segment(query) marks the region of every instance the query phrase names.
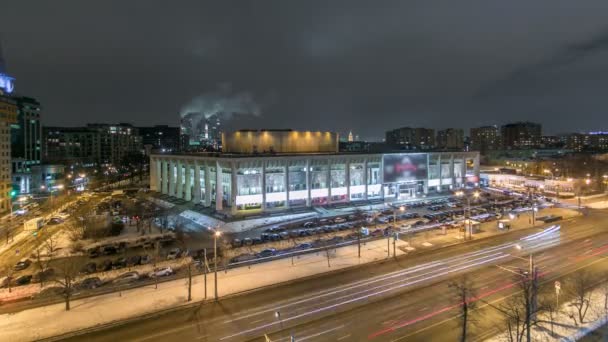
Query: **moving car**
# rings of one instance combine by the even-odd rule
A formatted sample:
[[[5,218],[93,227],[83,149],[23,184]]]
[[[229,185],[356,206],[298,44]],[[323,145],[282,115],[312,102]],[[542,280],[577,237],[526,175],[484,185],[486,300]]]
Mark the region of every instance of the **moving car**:
[[[81,282],[76,285],[77,288],[84,289],[94,289],[99,287],[103,284],[99,277],[92,277],[91,278],[87,278],[85,279]]]
[[[168,261],[169,260],[173,259],[177,259],[179,256],[181,252],[181,249],[179,248],[174,248],[170,250],[167,256]]]
[[[121,275],[112,281],[113,284],[127,284],[136,281],[140,278],[138,272],[132,271],[133,272],[128,272]]]
[[[276,249],[272,248],[268,248],[270,249],[265,249],[259,252],[258,255],[260,257],[267,257],[274,256],[276,253]]]
[[[174,272],[172,268],[168,266],[163,267],[156,268],[151,272],[149,273],[149,277],[151,278],[168,276],[173,274]]]

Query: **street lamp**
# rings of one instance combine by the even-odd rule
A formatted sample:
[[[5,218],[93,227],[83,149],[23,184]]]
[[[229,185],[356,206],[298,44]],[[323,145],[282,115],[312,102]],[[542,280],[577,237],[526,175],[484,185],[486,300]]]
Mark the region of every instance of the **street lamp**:
[[[472,233],[471,210],[470,201],[471,197],[475,198],[476,199],[480,197],[480,193],[477,191],[473,192],[471,196],[466,195],[463,191],[458,191],[455,193],[457,197],[466,197],[467,201],[467,209],[465,213],[465,228],[464,237],[466,240],[466,231],[468,228],[469,232],[469,237],[472,238]]]
[[[221,236],[221,232],[219,230],[215,230],[213,235],[214,237],[214,289],[215,299],[217,302],[218,298],[218,291],[217,272],[217,257],[218,259],[217,252],[217,239]]]

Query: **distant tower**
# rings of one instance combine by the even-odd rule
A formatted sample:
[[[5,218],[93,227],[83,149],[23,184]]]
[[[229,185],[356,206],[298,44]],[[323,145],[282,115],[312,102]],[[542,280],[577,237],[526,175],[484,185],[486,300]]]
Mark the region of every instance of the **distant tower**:
[[[352,131],[350,131],[348,135],[348,142],[353,142],[354,140]]]
[[[9,94],[13,92],[14,88],[14,78],[10,77],[6,72],[6,68],[5,61],[3,56],[2,45],[0,40],[0,94]]]

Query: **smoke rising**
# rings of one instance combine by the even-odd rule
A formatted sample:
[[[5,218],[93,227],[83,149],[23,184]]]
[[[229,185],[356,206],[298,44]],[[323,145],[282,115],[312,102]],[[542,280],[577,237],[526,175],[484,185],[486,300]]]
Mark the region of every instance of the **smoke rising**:
[[[223,120],[230,120],[234,114],[259,116],[261,113],[261,106],[257,101],[255,97],[251,92],[245,91],[235,92],[230,83],[220,85],[215,91],[204,93],[194,98],[188,103],[181,108],[180,115],[182,117],[196,113],[201,115],[200,119],[208,118],[214,115],[218,116]]]

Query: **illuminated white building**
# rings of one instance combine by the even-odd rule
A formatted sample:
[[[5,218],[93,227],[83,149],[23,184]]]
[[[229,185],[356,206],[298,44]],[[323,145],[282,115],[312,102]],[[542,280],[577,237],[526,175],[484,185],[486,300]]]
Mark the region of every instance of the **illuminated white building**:
[[[228,139],[224,134],[223,146],[232,148],[223,153],[167,154],[152,154],[151,159],[150,184],[151,190],[182,199],[236,214],[252,211],[262,211],[361,201],[392,201],[425,196],[430,193],[446,192],[451,189],[477,185],[479,172],[479,154],[474,152],[359,154],[337,153],[337,134],[326,132],[261,131],[244,131],[231,134]],[[237,148],[259,138],[279,142],[272,153],[263,153],[260,149],[255,153],[234,153]],[[306,146],[317,146],[318,152],[293,152],[299,150],[307,150]],[[333,150],[326,150],[327,146],[335,146]]]

